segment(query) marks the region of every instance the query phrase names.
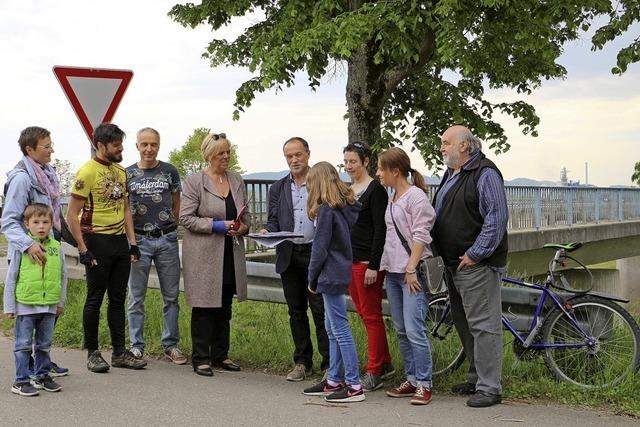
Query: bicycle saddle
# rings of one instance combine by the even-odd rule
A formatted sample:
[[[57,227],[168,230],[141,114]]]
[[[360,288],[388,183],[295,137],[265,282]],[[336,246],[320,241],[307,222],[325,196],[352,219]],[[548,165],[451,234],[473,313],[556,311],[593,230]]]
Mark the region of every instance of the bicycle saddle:
[[[559,249],[563,249],[568,252],[571,252],[576,250],[582,247],[584,243],[580,242],[572,242],[574,243],[562,244],[548,243],[543,246],[543,248],[552,248],[557,250]]]

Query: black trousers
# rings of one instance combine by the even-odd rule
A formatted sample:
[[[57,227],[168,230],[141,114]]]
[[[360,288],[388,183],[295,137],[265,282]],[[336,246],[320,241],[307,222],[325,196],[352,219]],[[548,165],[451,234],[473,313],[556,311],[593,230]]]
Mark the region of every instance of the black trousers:
[[[100,310],[106,291],[108,298],[107,318],[114,354],[121,354],[125,348],[125,303],[130,267],[129,247],[126,235],[84,234],[84,240],[88,249],[95,257],[98,264],[92,267],[86,267],[87,294],[83,312],[84,346],[89,352],[99,349],[98,337]]]
[[[313,347],[307,309],[310,306],[315,326],[318,350],[322,357],[321,368],[323,370],[329,367],[329,342],[325,328],[324,305],[322,295],[318,294],[311,294],[308,290],[308,268],[311,252],[311,245],[294,245],[289,266],[281,275],[284,294],[288,309],[291,332],[295,347],[293,357],[295,363],[304,364],[308,369],[312,367],[313,361]]]
[[[232,306],[233,296],[235,292],[235,283],[223,283],[222,302],[222,306],[217,308],[199,307],[193,307],[191,313],[192,358],[192,362],[193,366],[218,364],[227,358],[230,345],[230,322],[232,315]]]

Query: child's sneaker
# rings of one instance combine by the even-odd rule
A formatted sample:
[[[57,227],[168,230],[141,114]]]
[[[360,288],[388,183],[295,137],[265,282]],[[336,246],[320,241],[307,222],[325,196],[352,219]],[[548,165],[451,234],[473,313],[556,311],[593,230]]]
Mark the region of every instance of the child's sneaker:
[[[365,396],[363,388],[361,386],[357,391],[349,386],[345,386],[339,390],[324,397],[327,402],[345,403],[365,401]]]
[[[54,381],[51,377],[47,375],[41,378],[37,378],[36,380],[32,382],[33,387],[40,390],[43,389],[48,392],[58,392],[63,388],[59,384]]]
[[[413,397],[416,392],[416,387],[412,385],[409,381],[405,381],[399,386],[386,391],[386,394],[391,397],[397,398],[406,397]]]
[[[339,384],[335,386],[331,386],[326,380],[322,380],[322,381],[310,387],[303,390],[303,395],[314,396],[323,396],[331,394],[345,387],[344,384]]]
[[[411,397],[410,403],[414,405],[424,405],[428,404],[431,400],[432,396],[431,390],[428,389],[421,385],[416,388],[416,391],[412,398]]]
[[[60,377],[68,375],[69,370],[70,369],[59,366],[55,363],[54,362],[50,362],[51,367],[50,374],[48,374],[52,377]]]
[[[26,382],[24,383],[14,383],[11,390],[13,394],[17,394],[23,396],[35,396],[39,394],[39,391],[33,386],[30,383]]]

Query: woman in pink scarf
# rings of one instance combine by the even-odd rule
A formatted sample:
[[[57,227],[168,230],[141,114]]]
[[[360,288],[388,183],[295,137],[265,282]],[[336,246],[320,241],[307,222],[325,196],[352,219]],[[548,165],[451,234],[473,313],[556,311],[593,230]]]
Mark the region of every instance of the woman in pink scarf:
[[[24,225],[23,214],[27,206],[34,203],[42,203],[51,206],[54,210],[54,237],[59,241],[62,229],[61,223],[59,182],[54,169],[50,164],[52,152],[54,152],[49,130],[36,126],[26,128],[21,132],[18,142],[24,156],[13,169],[7,175],[7,181],[5,185],[5,195],[1,223],[1,231],[6,236],[8,243],[8,254],[9,258],[16,250],[27,253],[33,261],[42,264],[45,259],[43,247],[28,235]],[[51,361],[51,376],[62,376],[68,374],[68,369],[60,367]]]

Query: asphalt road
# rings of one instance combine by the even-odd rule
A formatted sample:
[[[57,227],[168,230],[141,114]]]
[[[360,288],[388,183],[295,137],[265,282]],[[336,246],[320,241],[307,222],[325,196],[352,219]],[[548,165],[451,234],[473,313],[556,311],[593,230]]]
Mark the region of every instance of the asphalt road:
[[[0,336],[0,426],[24,425],[71,426],[146,426],[173,425],[252,426],[545,426],[639,426],[639,420],[592,411],[553,406],[508,402],[490,408],[474,409],[466,407],[464,398],[435,395],[430,405],[418,407],[410,405],[407,399],[390,399],[381,391],[368,393],[364,402],[348,404],[327,404],[321,397],[305,397],[300,391],[311,382],[289,383],[282,377],[247,371],[232,373],[217,371],[212,379],[194,375],[190,366],[176,366],[164,361],[150,361],[147,369],[140,371],[113,368],[106,375],[87,372],[85,351],[54,348],[55,361],[71,369],[70,376],[58,379],[64,390],[57,393],[42,392],[38,397],[22,397],[11,393],[10,388],[14,377],[13,340]],[[102,353],[109,362],[111,355]]]

